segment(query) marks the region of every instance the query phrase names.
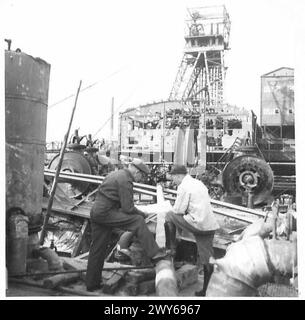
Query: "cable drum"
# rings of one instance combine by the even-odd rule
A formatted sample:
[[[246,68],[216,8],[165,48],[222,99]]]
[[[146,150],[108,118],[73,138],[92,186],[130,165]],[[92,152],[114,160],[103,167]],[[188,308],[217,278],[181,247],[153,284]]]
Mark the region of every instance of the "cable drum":
[[[223,185],[228,195],[233,196],[241,195],[242,196],[247,196],[247,193],[250,189],[253,193],[253,203],[256,205],[266,200],[269,196],[273,188],[274,178],[273,171],[267,162],[262,158],[252,155],[242,155],[235,158],[227,164],[223,172]]]
[[[65,153],[61,169],[61,171],[71,173],[92,174],[92,169],[88,160],[82,153],[78,152],[70,151]],[[66,181],[62,178],[58,184],[56,193],[62,191],[71,198],[76,198],[84,194],[88,190],[90,183],[82,182],[76,182]],[[51,161],[48,168],[52,170],[56,170],[59,160],[59,155],[56,155]]]

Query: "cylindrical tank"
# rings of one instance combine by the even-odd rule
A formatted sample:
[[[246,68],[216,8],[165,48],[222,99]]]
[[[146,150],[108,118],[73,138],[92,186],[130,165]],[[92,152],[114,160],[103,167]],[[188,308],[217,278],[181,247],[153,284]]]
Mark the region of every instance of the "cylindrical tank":
[[[28,249],[23,247],[29,238],[18,235],[19,225],[23,225],[21,233],[26,229],[30,233],[39,231],[42,220],[42,206],[44,171],[44,158],[46,138],[47,111],[49,84],[50,65],[44,61],[21,52],[5,51],[5,125],[6,147],[6,212],[10,212],[12,208],[20,208],[28,219],[15,222],[16,233],[8,233],[8,250],[7,254],[9,267],[9,272],[24,270],[24,256],[26,257]],[[11,217],[7,215],[7,224],[15,225],[11,222]],[[13,259],[14,263],[10,262],[12,256],[20,256],[19,260]],[[27,229],[23,224],[27,223]]]
[[[30,219],[36,215],[41,213],[42,207],[43,184],[44,170],[44,157],[46,138],[47,110],[49,85],[50,65],[44,61],[21,52],[5,51],[5,124],[6,146],[6,206],[7,210],[12,207],[20,207]]]
[[[9,274],[14,274],[25,273],[26,271],[27,246],[28,244],[28,217],[24,215],[23,211],[16,208],[12,208],[9,212],[7,218],[7,252],[6,261],[7,269]]]

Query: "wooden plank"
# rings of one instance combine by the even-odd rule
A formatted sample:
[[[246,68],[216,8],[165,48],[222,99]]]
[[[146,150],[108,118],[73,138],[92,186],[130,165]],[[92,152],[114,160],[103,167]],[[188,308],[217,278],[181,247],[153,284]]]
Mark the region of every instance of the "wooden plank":
[[[79,235],[76,242],[75,246],[71,255],[72,258],[76,256],[79,252],[80,250],[80,246],[84,235],[88,227],[88,224],[89,222],[87,218],[84,222]]]
[[[61,286],[57,287],[57,290],[61,291],[65,293],[68,293],[73,296],[107,296],[101,292],[98,291],[94,292],[89,292],[85,289],[81,289],[83,290],[68,287],[64,286]]]
[[[15,283],[22,284],[32,286],[43,288],[43,281],[41,280],[36,280],[24,279],[14,278],[12,277],[8,279],[8,283],[13,282],[11,283]]]
[[[78,202],[72,206],[71,210],[75,209],[77,207],[84,202],[88,200],[90,196],[94,195],[98,190],[98,188],[97,188],[94,190],[85,197]]]
[[[113,294],[117,289],[122,282],[124,276],[127,271],[128,270],[115,270],[117,271],[108,272],[112,274],[111,275],[108,279],[105,279],[104,276],[105,272],[102,273],[103,277],[103,285],[102,290],[104,293]]]
[[[86,259],[89,255],[89,251],[87,252],[82,254],[75,257],[75,258],[80,259]]]
[[[61,261],[62,259],[64,269],[69,270],[83,270],[87,268],[87,260],[83,260],[76,258],[65,257],[61,257]]]
[[[90,219],[90,210],[88,209],[82,208],[78,208],[78,210],[73,211],[69,209],[64,209],[59,206],[58,205],[55,201],[52,207],[52,211],[57,213],[62,214],[76,216],[83,218]],[[42,204],[42,209],[46,210],[46,204],[44,201]]]

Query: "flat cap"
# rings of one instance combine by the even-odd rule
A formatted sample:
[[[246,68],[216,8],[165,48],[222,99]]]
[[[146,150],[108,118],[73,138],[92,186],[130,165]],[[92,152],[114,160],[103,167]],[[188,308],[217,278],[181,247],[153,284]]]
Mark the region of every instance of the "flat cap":
[[[133,165],[138,169],[144,173],[149,175],[150,171],[146,164],[140,159],[138,158],[134,158],[132,161],[132,165]]]
[[[174,165],[169,173],[170,175],[181,174],[187,174],[187,170],[185,166],[183,165]]]

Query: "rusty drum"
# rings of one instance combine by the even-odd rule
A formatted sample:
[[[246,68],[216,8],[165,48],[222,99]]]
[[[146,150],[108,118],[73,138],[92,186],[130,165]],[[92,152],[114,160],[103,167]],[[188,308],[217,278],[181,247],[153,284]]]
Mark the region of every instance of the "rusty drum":
[[[41,213],[42,209],[43,179],[44,181],[44,157],[46,138],[47,111],[49,84],[50,65],[39,58],[35,58],[22,52],[5,51],[5,126],[6,148],[6,209],[8,210],[13,207],[20,207],[30,219]]]

